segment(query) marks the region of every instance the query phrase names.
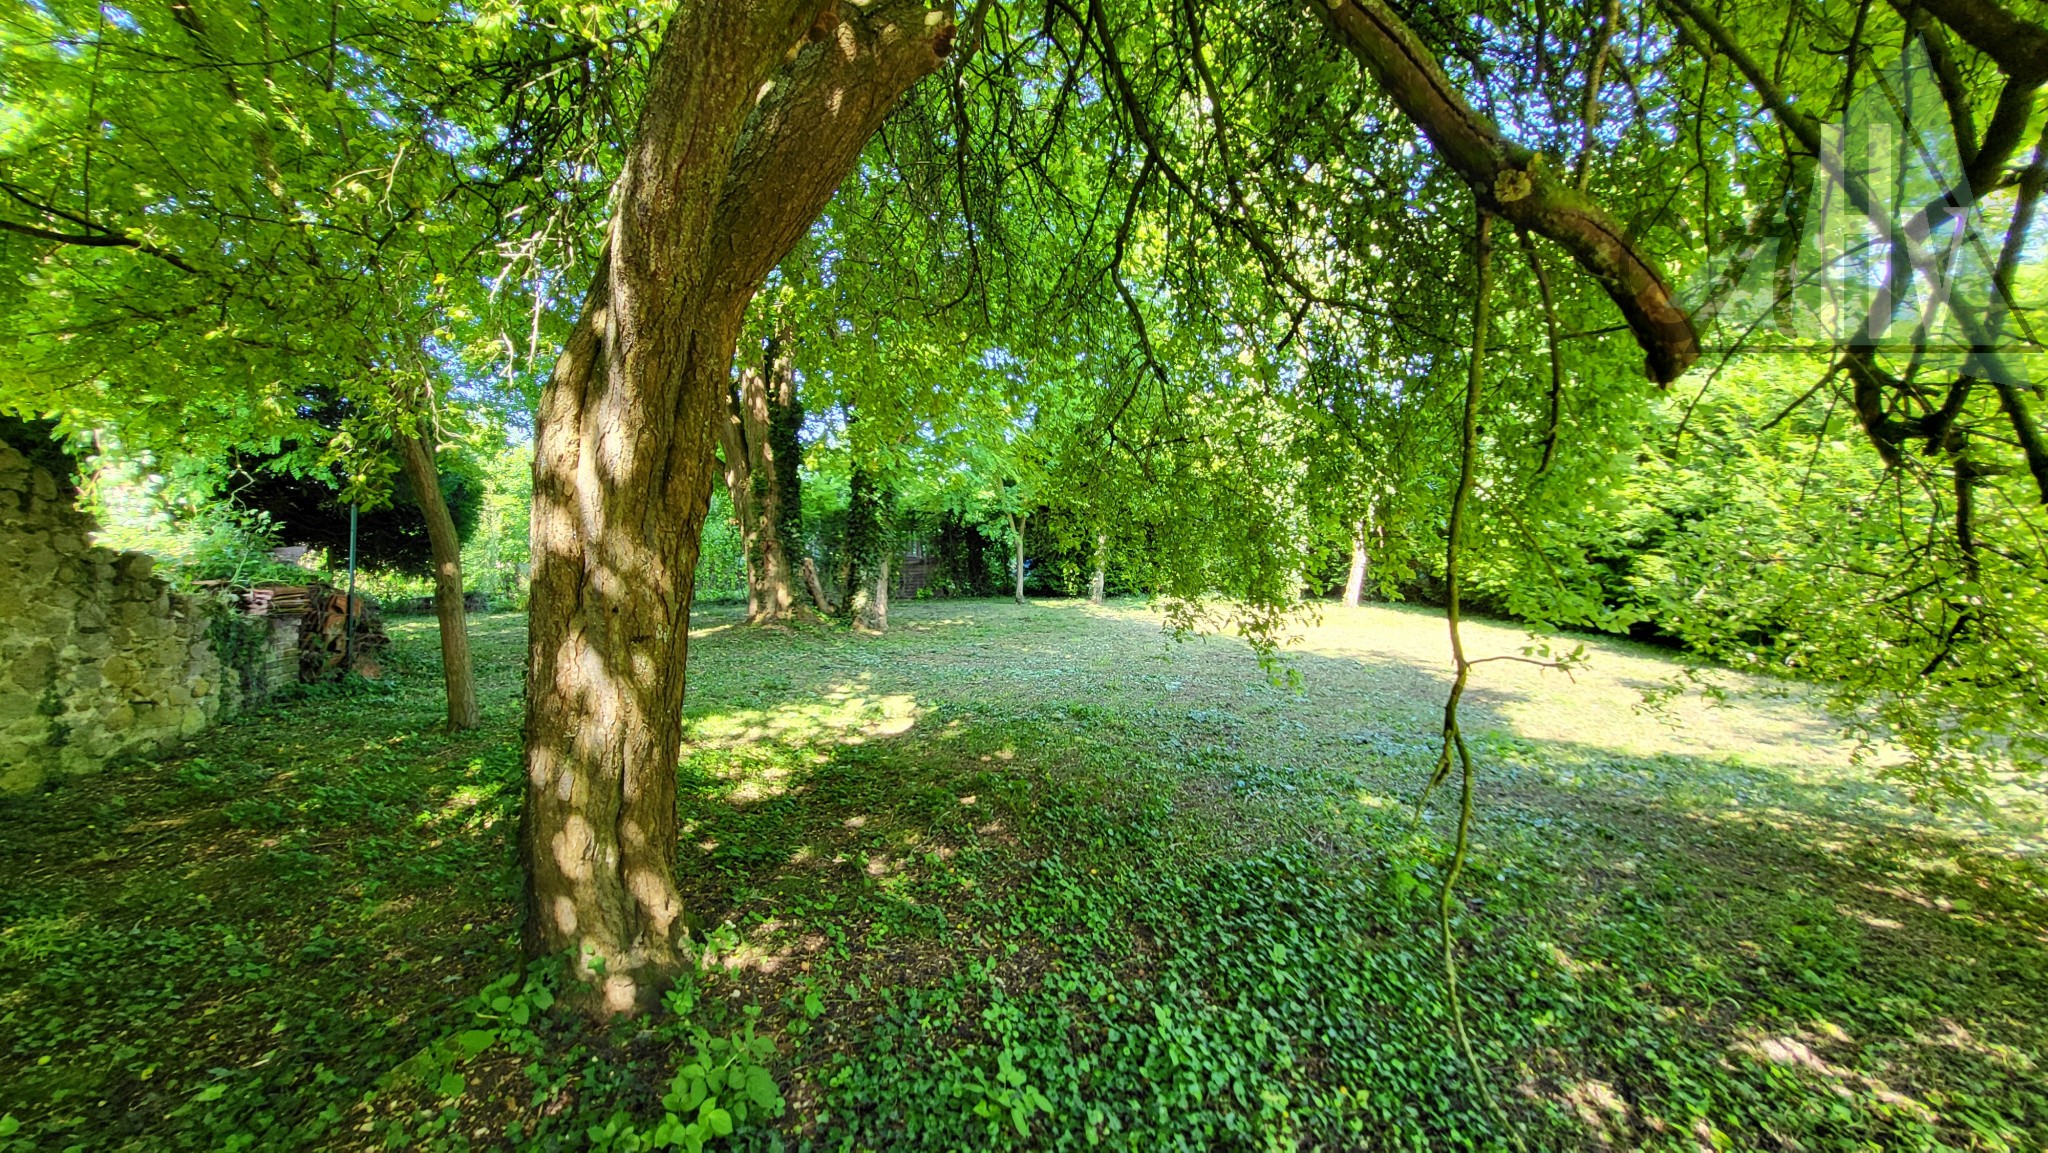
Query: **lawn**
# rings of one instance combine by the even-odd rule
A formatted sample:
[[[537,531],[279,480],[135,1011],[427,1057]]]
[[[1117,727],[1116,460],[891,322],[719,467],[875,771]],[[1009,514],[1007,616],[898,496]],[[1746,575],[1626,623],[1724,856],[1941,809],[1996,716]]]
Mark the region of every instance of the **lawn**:
[[[546,966],[515,976],[522,617],[473,617],[485,727],[457,738],[441,733],[432,621],[399,623],[385,683],[322,690],[207,733],[178,755],[0,802],[0,1149],[645,1148],[674,1107],[677,1069],[705,1057],[767,1072],[785,1107],[752,1115],[711,1148],[1168,1148],[1853,1150],[2048,1149],[2048,890],[2041,797],[2010,788],[1993,811],[1928,814],[1883,785],[1796,687],[1712,671],[1713,691],[1644,706],[1681,668],[1657,651],[1595,639],[1572,678],[1505,661],[1481,666],[1465,709],[1481,764],[1478,836],[1455,917],[1473,1043],[1487,1076],[1476,1082],[1449,1034],[1433,918],[1449,812],[1414,818],[1448,676],[1442,622],[1422,610],[1326,608],[1287,652],[1300,687],[1276,684],[1237,641],[1171,640],[1142,606],[960,601],[898,605],[886,638],[811,627],[763,633],[723,606],[700,610],[693,635],[679,869],[703,945],[702,968],[658,1019],[601,1030],[550,1012]],[[1519,653],[1521,630],[1469,624],[1473,655]]]

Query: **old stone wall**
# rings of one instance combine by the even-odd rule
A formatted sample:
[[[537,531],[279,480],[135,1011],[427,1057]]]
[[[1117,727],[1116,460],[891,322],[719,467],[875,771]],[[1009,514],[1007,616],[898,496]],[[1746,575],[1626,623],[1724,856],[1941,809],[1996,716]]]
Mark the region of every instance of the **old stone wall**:
[[[0,792],[31,789],[55,774],[88,771],[129,756],[157,752],[232,712],[241,704],[241,674],[223,664],[214,639],[224,633],[223,608],[208,601],[175,593],[153,571],[154,559],[143,553],[120,554],[91,544],[92,519],[78,511],[68,489],[13,447],[0,440]]]

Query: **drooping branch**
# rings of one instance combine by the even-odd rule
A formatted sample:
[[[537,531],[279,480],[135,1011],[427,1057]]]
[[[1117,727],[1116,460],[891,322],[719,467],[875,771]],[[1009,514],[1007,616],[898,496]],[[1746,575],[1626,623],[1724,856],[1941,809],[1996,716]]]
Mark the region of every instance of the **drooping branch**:
[[[1336,0],[1327,8],[1328,23],[1341,43],[1355,55],[1446,161],[1473,187],[1484,211],[1493,212],[1517,227],[1542,234],[1562,246],[1586,272],[1596,278],[1622,312],[1646,356],[1646,371],[1661,384],[1675,379],[1701,355],[1692,320],[1677,306],[1663,269],[1614,219],[1573,187],[1567,174],[1553,172],[1542,155],[1508,138],[1495,124],[1472,108],[1452,84],[1436,58],[1397,15],[1380,0]]]

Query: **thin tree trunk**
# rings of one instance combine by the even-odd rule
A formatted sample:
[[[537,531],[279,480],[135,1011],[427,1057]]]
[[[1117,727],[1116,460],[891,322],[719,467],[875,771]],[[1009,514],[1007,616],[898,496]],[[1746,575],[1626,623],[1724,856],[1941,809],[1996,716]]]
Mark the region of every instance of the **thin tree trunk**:
[[[1368,575],[1369,561],[1366,545],[1367,521],[1361,520],[1355,530],[1351,562],[1346,582],[1343,603],[1353,608],[1362,605],[1365,583]]]
[[[913,0],[840,7],[821,0],[736,0],[681,7],[665,31],[615,193],[616,212],[593,285],[539,404],[531,536],[536,558],[530,616],[521,854],[526,876],[524,943],[529,955],[565,954],[581,989],[573,998],[596,1013],[646,1010],[687,962],[685,913],[676,880],[676,778],[693,573],[718,461],[714,450],[744,310],[764,279],[814,221],[896,99],[950,51],[953,22]]]
[[[396,437],[404,472],[413,488],[427,525],[435,584],[434,600],[439,627],[448,727],[452,732],[474,728],[480,724],[472,662],[467,635],[459,536],[441,490],[432,452],[419,437],[401,434]]]
[[[1027,603],[1024,590],[1025,576],[1025,542],[1024,533],[1027,518],[1023,515],[1014,514],[1010,517],[1015,534],[1014,571],[1014,601],[1021,605]]]
[[[1095,562],[1091,575],[1089,591],[1089,600],[1091,604],[1098,605],[1104,604],[1106,588],[1107,533],[1097,532]]]
[[[827,617],[835,616],[835,609],[824,592],[812,558],[807,555],[802,558],[800,565],[801,576],[814,605],[820,614]]]
[[[744,366],[727,391],[727,413],[716,425],[725,481],[740,527],[747,572],[749,623],[770,624],[785,622],[797,607],[793,584],[794,525],[801,521],[801,495],[797,469],[801,450],[798,434],[803,418],[797,395],[793,369],[785,352],[787,337],[779,332],[766,342],[761,366]]]

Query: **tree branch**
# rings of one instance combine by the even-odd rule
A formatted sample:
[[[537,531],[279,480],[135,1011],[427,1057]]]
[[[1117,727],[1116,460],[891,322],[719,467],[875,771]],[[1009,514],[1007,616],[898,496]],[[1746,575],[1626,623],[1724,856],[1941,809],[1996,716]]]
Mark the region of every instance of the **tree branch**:
[[[1701,355],[1691,320],[1674,302],[1672,290],[1659,264],[1636,244],[1623,227],[1546,165],[1540,154],[1507,138],[1495,124],[1472,109],[1451,83],[1435,57],[1382,0],[1334,0],[1326,17],[1337,39],[1354,54],[1450,165],[1475,189],[1483,211],[1496,213],[1517,227],[1537,232],[1560,244],[1588,274],[1596,278],[1622,312],[1646,356],[1646,370],[1659,384],[1674,380]]]
[[[151,243],[120,233],[78,234],[61,233],[25,224],[0,219],[0,230],[62,244],[83,247],[125,248],[151,255],[187,273],[197,275],[199,271],[180,257]]]

